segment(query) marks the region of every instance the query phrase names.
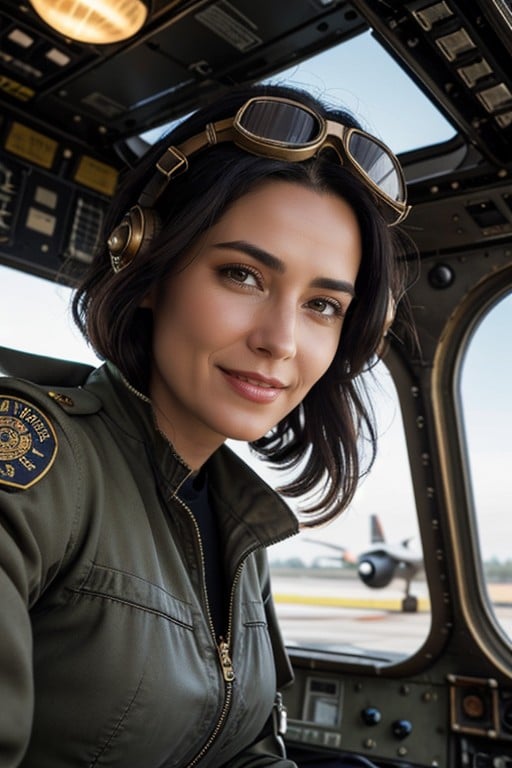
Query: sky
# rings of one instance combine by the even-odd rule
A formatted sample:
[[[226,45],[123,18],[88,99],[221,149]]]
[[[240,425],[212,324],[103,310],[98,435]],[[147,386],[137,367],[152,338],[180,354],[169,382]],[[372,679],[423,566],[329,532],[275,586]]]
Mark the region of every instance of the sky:
[[[292,84],[308,91],[314,96],[334,106],[347,109],[357,117],[364,128],[381,139],[396,153],[448,140],[454,135],[454,128],[432,105],[426,97],[368,32],[273,76],[264,82]],[[153,130],[143,136],[149,141],[155,141],[169,126]]]
[[[510,360],[504,351],[509,348],[508,330],[512,327],[512,301],[509,297],[479,330],[464,367],[463,394],[468,406],[467,432],[471,445],[471,461],[484,556],[512,557],[511,477],[512,457],[509,438],[512,433],[511,397],[512,373]],[[366,128],[381,138],[396,152],[446,140],[453,134],[453,129],[444,118],[434,111],[428,101],[368,34],[292,69],[272,78],[273,82],[292,82],[308,89],[315,95],[354,112]],[[393,385],[384,370],[381,379],[383,390],[378,397],[381,416],[379,458],[372,473],[363,483],[351,508],[332,527],[311,534],[313,538],[338,542],[358,551],[369,543],[369,513],[378,512],[390,539],[417,536],[414,502],[400,415]],[[0,344],[38,353],[97,364],[97,359],[73,327],[69,313],[69,290],[62,286],[0,266]],[[261,474],[274,485],[277,477],[266,468],[256,465]],[[236,446],[240,453],[253,462],[244,446]]]
[[[432,105],[426,97],[372,36],[367,32],[312,59],[269,79],[269,82],[280,83],[284,81],[303,87],[315,96],[335,106],[345,107],[359,119],[363,128],[380,138],[396,153],[447,140],[454,135],[454,128]]]
[[[512,559],[512,446],[510,437],[512,433],[512,359],[510,339],[510,331],[512,327],[512,291],[492,309],[478,326],[470,343],[461,370],[461,399],[464,406],[465,428],[472,488],[478,520],[479,534],[483,552],[489,557],[495,556],[501,559]]]

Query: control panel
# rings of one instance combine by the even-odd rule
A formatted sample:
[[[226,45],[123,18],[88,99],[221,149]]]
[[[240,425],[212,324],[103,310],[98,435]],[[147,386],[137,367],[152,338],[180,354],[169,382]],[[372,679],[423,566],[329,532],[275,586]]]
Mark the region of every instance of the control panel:
[[[480,678],[448,674],[445,679],[437,682],[405,681],[372,677],[337,675],[333,672],[308,670],[295,667],[295,681],[293,687],[282,692],[288,712],[288,727],[286,739],[292,753],[298,750],[310,753],[333,755],[347,753],[365,757],[373,763],[397,766],[427,766],[437,768],[512,768],[512,688],[500,685],[494,678]]]
[[[62,278],[64,263],[69,268],[68,279],[73,280],[91,259],[100,238],[108,202],[116,187],[118,174],[117,169],[88,154],[84,148],[69,142],[63,142],[24,123],[13,121],[2,125],[0,120],[0,263],[17,267],[43,277],[52,278],[59,274]]]
[[[451,675],[447,678],[450,685],[450,720],[452,733],[459,734],[459,762],[462,768],[512,768],[512,689],[500,686],[495,678],[480,678]]]
[[[332,674],[295,669],[296,679],[292,689],[283,693],[288,712],[287,744],[323,750],[353,752],[373,760],[382,759],[393,761],[448,768],[447,744],[450,730],[448,690],[444,687],[425,683],[404,683],[398,680],[371,678],[342,678]]]

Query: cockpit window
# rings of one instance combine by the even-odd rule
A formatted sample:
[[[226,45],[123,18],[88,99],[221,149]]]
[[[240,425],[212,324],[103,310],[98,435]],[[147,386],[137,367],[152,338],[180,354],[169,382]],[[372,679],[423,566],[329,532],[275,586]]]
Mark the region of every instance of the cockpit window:
[[[303,88],[322,100],[335,106],[347,109],[355,115],[367,130],[377,135],[397,154],[447,141],[455,135],[455,129],[413,81],[370,33],[366,32],[310,58],[265,80],[270,83],[288,84]],[[174,122],[147,132],[141,137],[152,144],[178,122]]]
[[[370,32],[365,32],[270,78],[269,82],[292,84],[304,88],[320,98],[335,105],[344,106],[356,115],[368,131],[375,133],[397,153],[401,153],[446,141],[455,136],[455,130],[434,105],[375,38]]]
[[[374,369],[375,379],[368,382],[378,422],[379,443],[377,459],[369,475],[362,481],[351,506],[335,521],[322,528],[305,530],[291,539],[270,548],[269,553],[274,597],[282,631],[288,645],[349,656],[356,660],[392,663],[416,652],[429,635],[431,614],[428,588],[423,569],[423,557],[404,433],[396,389],[385,365],[381,360]],[[282,482],[282,476],[253,460],[253,465],[273,487]]]
[[[0,265],[0,283],[3,288],[0,306],[0,346],[7,347],[36,354],[83,362],[97,366],[98,360],[95,354],[88,346],[72,323],[70,312],[71,288],[13,269]]]
[[[486,314],[471,337],[463,362],[461,374],[461,397],[477,529],[480,564],[483,573],[489,608],[500,627],[512,642],[512,516],[511,512],[512,486],[512,402],[510,393],[512,388],[512,366],[510,356],[510,325],[512,314],[512,293],[509,293]]]

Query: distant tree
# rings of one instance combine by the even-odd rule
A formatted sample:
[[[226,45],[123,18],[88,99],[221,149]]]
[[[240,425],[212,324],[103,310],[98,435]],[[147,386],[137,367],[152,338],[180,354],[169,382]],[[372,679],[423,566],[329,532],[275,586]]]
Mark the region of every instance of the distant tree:
[[[512,582],[512,561],[510,558],[504,561],[500,561],[496,556],[483,563],[483,568],[485,577],[487,581],[494,582]]]

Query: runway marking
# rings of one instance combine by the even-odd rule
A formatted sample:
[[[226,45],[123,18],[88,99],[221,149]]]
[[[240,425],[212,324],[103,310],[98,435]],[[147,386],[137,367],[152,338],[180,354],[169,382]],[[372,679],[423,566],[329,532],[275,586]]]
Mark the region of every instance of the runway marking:
[[[400,598],[346,597],[322,596],[285,593],[278,592],[273,594],[275,603],[289,604],[310,605],[328,607],[335,607],[356,608],[402,612],[402,601]],[[428,598],[420,597],[418,600],[418,612],[430,612],[430,602]]]

